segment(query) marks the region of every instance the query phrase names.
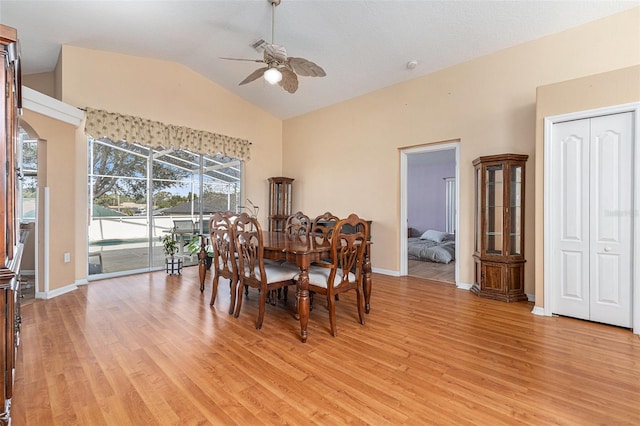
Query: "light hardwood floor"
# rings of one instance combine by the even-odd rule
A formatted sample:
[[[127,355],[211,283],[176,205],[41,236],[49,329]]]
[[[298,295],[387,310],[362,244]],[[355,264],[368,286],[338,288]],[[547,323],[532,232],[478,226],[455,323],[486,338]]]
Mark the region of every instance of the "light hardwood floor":
[[[429,279],[431,280],[455,284],[455,260],[446,264],[408,259],[408,275],[410,276]]]
[[[299,342],[299,325],[292,317],[293,300],[286,306],[267,306],[263,328],[255,330],[257,293],[252,292],[237,320],[228,314],[227,280],[221,282],[215,307],[209,308],[210,276],[204,295],[198,291],[197,268],[191,267],[180,277],[159,272],[99,281],[50,300],[37,300],[24,307],[13,403],[13,425],[68,425],[353,424],[422,424],[483,425],[516,424],[547,425],[640,424],[640,338],[628,330],[566,318],[534,316],[528,302],[510,304],[480,298],[467,291],[415,278],[398,278],[373,274],[372,310],[363,326],[358,323],[353,295],[342,295],[337,305],[338,337],[330,337],[327,310],[318,299],[310,316],[308,343]]]

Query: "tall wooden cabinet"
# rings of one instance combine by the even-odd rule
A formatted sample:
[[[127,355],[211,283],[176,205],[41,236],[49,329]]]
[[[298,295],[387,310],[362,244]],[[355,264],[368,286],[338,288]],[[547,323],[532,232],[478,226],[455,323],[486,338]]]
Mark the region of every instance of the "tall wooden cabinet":
[[[18,305],[19,282],[18,277],[22,251],[22,246],[16,216],[16,188],[17,182],[15,149],[18,141],[18,116],[21,105],[21,90],[19,52],[16,30],[0,24],[0,53],[2,57],[3,70],[0,74],[0,90],[2,94],[2,102],[0,102],[0,115],[4,121],[0,129],[0,243],[0,305],[1,313],[0,318],[0,372],[3,376],[0,386],[1,407],[0,424],[5,425],[10,423],[10,410],[13,391],[13,381],[20,319]]]
[[[291,195],[293,178],[283,177],[273,177],[268,179],[269,183],[269,231],[283,231],[285,227],[287,217],[292,214],[292,199]]]
[[[508,302],[528,300],[524,290],[524,213],[525,163],[529,156],[517,154],[505,154],[480,157],[472,162],[475,168],[475,241],[474,245],[475,279],[471,290],[479,296]]]

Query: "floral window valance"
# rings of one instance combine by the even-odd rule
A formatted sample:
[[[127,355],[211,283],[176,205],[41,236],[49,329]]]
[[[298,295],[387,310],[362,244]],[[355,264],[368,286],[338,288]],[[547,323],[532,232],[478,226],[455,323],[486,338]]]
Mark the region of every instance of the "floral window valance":
[[[205,131],[196,130],[186,127],[168,124],[141,118],[89,108],[86,108],[86,116],[85,133],[95,138],[107,137],[113,141],[123,140],[129,143],[137,143],[151,147],[161,147],[165,149],[184,149],[195,153],[212,155],[219,154],[245,161],[250,160],[250,141]]]

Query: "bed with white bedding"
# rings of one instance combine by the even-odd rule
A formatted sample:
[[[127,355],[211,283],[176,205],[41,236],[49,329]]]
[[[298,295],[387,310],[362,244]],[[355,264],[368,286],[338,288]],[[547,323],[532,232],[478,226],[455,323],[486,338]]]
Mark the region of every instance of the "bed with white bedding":
[[[428,230],[419,237],[412,237],[408,239],[408,253],[409,259],[434,262],[447,264],[455,259],[455,237],[454,235],[432,230]]]

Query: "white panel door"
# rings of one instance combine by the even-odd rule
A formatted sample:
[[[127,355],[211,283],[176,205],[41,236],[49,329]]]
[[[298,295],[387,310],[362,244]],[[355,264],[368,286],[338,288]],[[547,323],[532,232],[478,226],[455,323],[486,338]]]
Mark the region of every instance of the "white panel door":
[[[552,313],[584,319],[589,319],[589,222],[588,218],[589,204],[589,144],[590,124],[588,119],[558,123],[553,126],[552,179],[554,187],[551,203],[554,214],[551,224],[552,245],[551,256],[551,266],[553,280],[552,305]]]
[[[552,179],[554,183],[551,225],[552,245],[551,254],[552,288],[551,307],[553,313],[626,327],[631,327],[632,241],[632,195],[633,191],[632,112],[554,124],[553,132]]]
[[[631,137],[632,121],[632,112],[592,118],[591,121],[590,236],[590,320],[626,327],[631,327],[631,299],[632,266],[631,261],[633,204],[632,199],[632,165],[633,157]]]

